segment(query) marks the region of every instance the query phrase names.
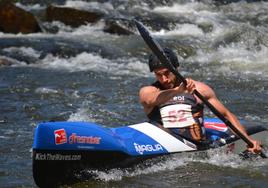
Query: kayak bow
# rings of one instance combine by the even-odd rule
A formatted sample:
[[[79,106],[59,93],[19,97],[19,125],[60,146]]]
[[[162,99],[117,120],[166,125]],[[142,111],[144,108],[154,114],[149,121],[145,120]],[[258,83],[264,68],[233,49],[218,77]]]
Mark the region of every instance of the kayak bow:
[[[171,135],[154,125],[146,122],[132,125],[113,128],[104,127],[94,123],[86,122],[52,122],[42,123],[37,126],[35,133],[33,147],[33,176],[37,185],[41,187],[48,187],[71,183],[82,180],[84,170],[106,170],[114,168],[125,168],[130,167],[147,159],[174,153],[187,152],[194,152],[202,150],[206,150],[215,147],[228,146],[232,144],[231,151],[238,153],[246,150],[245,145],[242,141],[231,132],[223,122],[218,119],[205,119],[205,126],[207,137],[210,144],[201,148],[195,144],[182,138],[178,138]],[[260,126],[244,126],[249,134],[257,136],[259,138],[268,136],[268,131],[264,128]],[[90,174],[86,174],[87,181]]]

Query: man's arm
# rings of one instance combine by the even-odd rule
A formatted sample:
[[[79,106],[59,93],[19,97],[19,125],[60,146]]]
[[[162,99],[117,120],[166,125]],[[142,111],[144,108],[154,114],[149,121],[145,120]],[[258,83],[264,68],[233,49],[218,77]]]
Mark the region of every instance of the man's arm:
[[[245,137],[253,143],[253,147],[248,149],[253,152],[260,152],[261,149],[260,144],[259,142],[251,138],[247,133],[244,128],[240,123],[240,122],[235,115],[228,110],[218,99],[216,96],[215,92],[207,85],[203,83],[199,82],[196,82],[196,88],[217,110],[227,119],[242,133]]]
[[[172,89],[163,90],[159,90],[159,89],[153,86],[146,86],[141,88],[139,94],[140,103],[143,105],[145,113],[148,114],[149,114],[154,107],[164,103],[168,101],[170,99],[183,91],[183,86],[181,85]]]

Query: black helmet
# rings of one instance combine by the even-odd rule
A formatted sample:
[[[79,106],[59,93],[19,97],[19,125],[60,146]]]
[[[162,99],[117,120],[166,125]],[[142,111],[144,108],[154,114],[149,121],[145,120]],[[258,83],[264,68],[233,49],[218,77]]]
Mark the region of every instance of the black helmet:
[[[152,54],[149,57],[149,68],[151,73],[154,69],[165,67],[166,66],[162,64],[158,59],[156,55]],[[180,65],[176,54],[170,49],[169,48],[165,48],[163,49],[165,54],[170,61],[174,67],[178,67]]]

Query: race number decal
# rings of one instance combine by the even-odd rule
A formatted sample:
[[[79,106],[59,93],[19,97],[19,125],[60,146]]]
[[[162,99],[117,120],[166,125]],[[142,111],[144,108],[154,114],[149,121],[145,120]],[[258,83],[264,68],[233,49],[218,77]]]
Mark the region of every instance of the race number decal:
[[[164,107],[160,109],[161,119],[162,117],[163,126],[166,128],[181,128],[190,126],[194,124],[195,122],[195,121],[192,114],[191,107],[190,105],[182,104],[176,104],[174,105],[169,105]]]

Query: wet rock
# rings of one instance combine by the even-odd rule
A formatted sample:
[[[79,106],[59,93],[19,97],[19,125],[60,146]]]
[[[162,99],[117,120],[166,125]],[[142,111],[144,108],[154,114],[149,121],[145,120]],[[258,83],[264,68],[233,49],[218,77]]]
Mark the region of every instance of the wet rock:
[[[213,25],[214,24],[205,22],[203,23],[198,24],[198,27],[201,28],[204,33],[208,33],[213,31]]]
[[[73,27],[78,27],[82,25],[84,25],[88,23],[94,23],[101,19],[103,17],[103,13],[97,12],[90,12],[82,10],[79,10],[71,8],[65,7],[61,7],[49,6],[46,11],[46,20],[50,22],[53,21],[59,21],[67,25],[69,25]]]
[[[240,42],[241,41],[241,37],[243,34],[247,29],[245,27],[245,30],[243,31],[237,28],[233,28],[231,29],[227,32],[222,35],[213,41],[213,48],[217,48],[221,46],[225,46],[229,44],[236,43]]]
[[[37,21],[34,16],[30,13],[16,6],[8,1],[4,0],[5,1],[0,1],[0,31],[7,33],[15,33],[13,34],[21,33],[25,34],[30,33],[41,32],[41,29]]]
[[[167,41],[163,43],[164,45],[162,46],[166,46],[172,49],[177,52],[177,53],[181,58],[186,59],[192,56],[196,55],[196,51],[194,47],[189,43],[186,41]]]
[[[6,59],[4,59],[0,58],[0,67],[3,66],[8,66],[12,65],[12,62]]]
[[[177,45],[175,48],[180,56],[184,58],[185,59],[196,54],[196,52],[194,48],[190,46],[181,45]]]
[[[137,18],[137,20],[141,21],[144,25],[146,25],[150,26],[152,30],[159,31],[163,29],[166,30],[173,30],[176,26],[176,24],[183,23],[190,23],[190,20],[186,19],[188,18],[181,17],[179,18],[164,16],[160,14],[152,13],[147,13],[147,16],[146,14],[142,15],[139,15]]]
[[[106,20],[106,26],[105,24],[104,32],[107,32],[113,34],[123,35],[127,35],[134,34],[133,28],[131,28],[131,24],[130,26],[129,22],[125,22],[118,20]]]

